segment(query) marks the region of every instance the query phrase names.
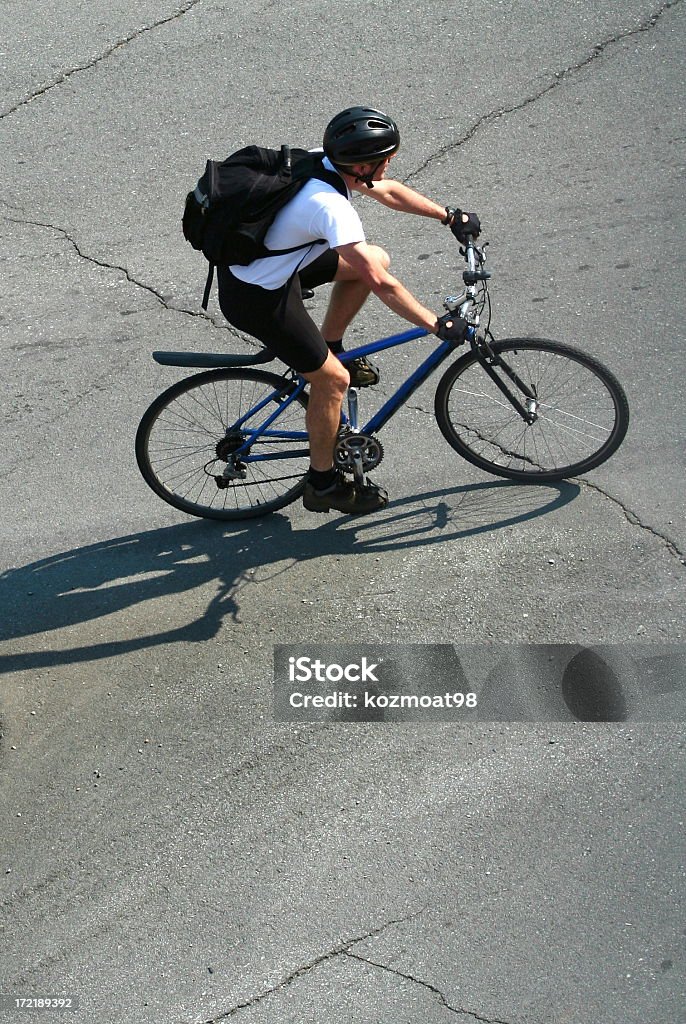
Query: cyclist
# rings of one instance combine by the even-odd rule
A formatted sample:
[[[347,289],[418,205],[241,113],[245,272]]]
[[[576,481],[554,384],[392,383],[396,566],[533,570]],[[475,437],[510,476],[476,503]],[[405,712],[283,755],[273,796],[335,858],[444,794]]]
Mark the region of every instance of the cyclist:
[[[333,509],[350,514],[363,514],[383,508],[389,499],[385,490],[370,483],[362,487],[348,481],[334,466],[333,454],[340,423],[341,408],[348,386],[363,387],[379,382],[378,370],[364,357],[343,365],[337,357],[342,351],[345,331],[372,291],[396,314],[442,338],[461,339],[466,325],[457,318],[439,317],[421,304],[389,271],[390,258],[382,248],[367,243],[361,221],[351,202],[353,192],[368,194],[390,209],[429,217],[449,226],[461,243],[481,232],[478,216],[443,207],[398,181],[384,179],[389,163],[401,145],[397,124],[383,112],[365,107],[351,107],[337,114],[328,124],[323,139],[324,167],[339,174],[347,189],[347,200],[334,186],[313,177],[277,215],[264,240],[268,248],[285,249],[310,243],[310,247],[293,253],[259,259],[248,265],[218,268],[219,299],[222,312],[233,325],[261,340],[272,352],[308,380],[310,389],[306,420],[310,446],[310,466],[303,499],[306,510],[327,512]],[[304,308],[301,291],[334,281],[328,308],[320,331]]]

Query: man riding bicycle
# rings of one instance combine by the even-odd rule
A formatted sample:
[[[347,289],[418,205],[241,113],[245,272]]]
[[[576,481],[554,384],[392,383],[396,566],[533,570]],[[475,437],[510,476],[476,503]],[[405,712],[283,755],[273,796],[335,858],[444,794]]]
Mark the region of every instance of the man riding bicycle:
[[[324,168],[338,174],[347,188],[347,199],[330,183],[313,177],[278,213],[264,240],[268,250],[309,246],[304,250],[259,259],[248,265],[218,268],[219,300],[223,314],[236,327],[258,338],[279,358],[303,376],[310,384],[306,421],[310,445],[310,466],[303,499],[306,510],[327,512],[333,509],[350,514],[365,514],[386,506],[388,494],[372,483],[360,486],[348,481],[334,465],[333,455],[341,419],[341,408],[348,386],[365,387],[379,382],[378,370],[363,357],[343,365],[337,357],[343,350],[343,334],[371,292],[402,318],[445,339],[461,339],[465,324],[456,317],[436,315],[420,303],[389,271],[390,257],[381,247],[367,244],[361,221],[351,202],[354,191],[368,194],[390,209],[426,216],[449,226],[460,242],[480,233],[478,216],[440,206],[402,183],[384,179],[389,163],[401,144],[397,125],[385,113],[369,108],[353,107],[336,114],[327,127],[323,139]],[[303,306],[302,290],[334,282],[327,312],[320,331]]]

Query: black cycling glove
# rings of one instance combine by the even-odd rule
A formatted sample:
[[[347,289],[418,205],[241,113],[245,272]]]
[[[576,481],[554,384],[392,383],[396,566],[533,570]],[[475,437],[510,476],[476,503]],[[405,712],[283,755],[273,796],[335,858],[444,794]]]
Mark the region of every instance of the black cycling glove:
[[[475,213],[468,213],[459,209],[454,209],[446,208],[447,222],[450,226],[452,232],[461,244],[467,244],[468,236],[477,237],[481,231],[481,226],[479,218]],[[462,217],[468,217],[465,222]]]
[[[451,341],[460,344],[466,340],[466,333],[469,325],[466,320],[455,314],[448,313],[438,318],[438,326],[437,335],[440,340],[445,341]]]

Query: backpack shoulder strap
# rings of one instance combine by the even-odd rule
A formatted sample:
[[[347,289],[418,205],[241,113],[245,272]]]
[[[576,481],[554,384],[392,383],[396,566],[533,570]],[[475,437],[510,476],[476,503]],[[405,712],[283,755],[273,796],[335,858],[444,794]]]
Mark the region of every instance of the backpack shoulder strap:
[[[349,199],[348,191],[344,181],[337,172],[328,170],[322,166],[322,158],[320,154],[312,154],[302,150],[294,153],[300,156],[300,164],[296,172],[297,176],[307,180],[313,178],[321,180],[335,188],[344,198]],[[265,251],[265,256],[275,256],[286,255],[309,247],[317,243],[327,241],[324,239],[316,239],[307,243],[286,249]],[[290,160],[290,150],[287,156]]]
[[[209,299],[215,272],[215,263],[210,262],[201,306],[206,312],[208,309]]]
[[[313,176],[321,180],[335,188],[344,198],[348,199],[348,191],[344,181],[337,172],[321,167]]]
[[[324,154],[320,152],[312,152],[301,149],[292,149],[290,153],[292,160],[293,177],[307,179],[316,178],[325,182],[335,188],[344,198],[348,199],[348,191],[344,181],[338,173],[323,166]]]

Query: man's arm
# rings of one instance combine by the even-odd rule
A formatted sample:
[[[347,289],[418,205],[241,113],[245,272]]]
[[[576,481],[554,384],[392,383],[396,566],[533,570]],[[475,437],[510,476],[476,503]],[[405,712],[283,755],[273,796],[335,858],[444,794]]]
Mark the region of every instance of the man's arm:
[[[365,283],[376,296],[394,312],[415,325],[423,328],[432,333],[437,333],[438,321],[436,314],[424,306],[394,277],[385,268],[372,249],[364,242],[356,242],[335,247],[336,251],[356,273],[357,277]]]
[[[449,224],[453,233],[461,244],[466,244],[466,235],[478,236],[480,232],[480,222],[475,214],[440,206],[431,200],[400,182],[385,179],[379,182],[375,182],[373,190],[366,190],[365,194],[370,195],[385,206],[398,211],[420,215],[439,220],[445,225]]]
[[[397,181],[390,179],[375,182],[373,190],[367,190],[364,194],[370,196],[389,208],[402,212],[420,215],[445,222],[446,214],[446,208],[441,206],[407,186]]]

